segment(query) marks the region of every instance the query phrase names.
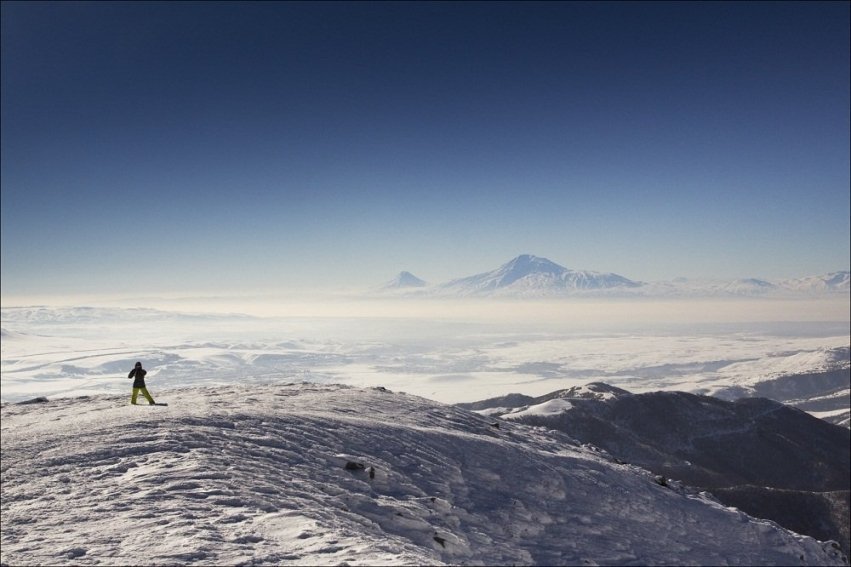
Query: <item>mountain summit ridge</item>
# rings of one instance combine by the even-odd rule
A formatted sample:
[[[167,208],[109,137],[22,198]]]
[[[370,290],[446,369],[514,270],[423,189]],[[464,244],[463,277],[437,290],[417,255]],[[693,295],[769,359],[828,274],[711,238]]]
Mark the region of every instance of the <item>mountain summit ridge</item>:
[[[619,463],[598,448],[583,445],[565,433],[494,420],[463,409],[384,389],[303,383],[196,388],[171,391],[168,407],[129,406],[125,396],[99,396],[22,405],[3,404],[2,557],[2,564],[94,564],[107,559],[112,563],[188,564],[509,565],[726,564],[843,565],[846,560],[837,548],[719,504],[716,500],[673,483],[662,487],[646,469]]]
[[[733,402],[674,390],[636,394],[600,383],[593,383],[536,397],[512,395],[458,405],[487,416],[563,431],[586,443],[601,447],[617,458],[643,467],[667,478],[674,478],[696,488],[709,490],[724,503],[741,508],[754,516],[771,519],[797,532],[821,539],[838,541],[847,554],[851,548],[848,524],[851,469],[851,431],[766,398],[742,398]]]

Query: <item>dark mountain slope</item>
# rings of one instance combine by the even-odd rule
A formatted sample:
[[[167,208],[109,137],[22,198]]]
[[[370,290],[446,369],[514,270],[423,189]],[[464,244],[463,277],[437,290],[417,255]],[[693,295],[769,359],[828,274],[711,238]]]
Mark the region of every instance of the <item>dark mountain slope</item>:
[[[633,395],[621,390],[602,395],[605,385],[593,384],[583,388],[597,390],[597,396],[565,390],[526,400],[522,406],[507,410],[507,405],[491,400],[474,404],[477,410],[523,423],[564,431],[580,440],[603,448],[620,460],[639,465],[667,478],[674,478],[694,486],[710,490],[726,504],[737,506],[754,515],[774,520],[789,528],[815,537],[835,539],[849,549],[848,496],[851,485],[851,431],[816,418],[804,412],[767,399],[746,398],[733,402],[681,392],[657,392]],[[558,398],[568,402],[568,409],[559,412],[539,411]],[[512,399],[507,395],[500,402]]]

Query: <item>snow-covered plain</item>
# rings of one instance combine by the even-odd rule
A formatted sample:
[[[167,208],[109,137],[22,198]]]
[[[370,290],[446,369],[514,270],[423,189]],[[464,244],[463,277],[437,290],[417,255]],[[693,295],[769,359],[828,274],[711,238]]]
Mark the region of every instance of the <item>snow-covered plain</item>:
[[[548,320],[535,316],[494,320],[411,317],[404,318],[262,317],[220,314],[191,314],[147,309],[85,308],[3,308],[2,313],[2,401],[16,402],[39,396],[58,397],[102,393],[128,393],[131,383],[125,378],[137,359],[148,369],[148,387],[155,395],[190,386],[299,381],[385,387],[448,403],[469,402],[515,392],[534,396],[599,380],[637,393],[655,390],[677,390],[710,394],[734,385],[746,386],[762,379],[848,367],[849,330],[847,322],[675,325],[649,324],[593,328],[574,319]]]
[[[647,471],[616,460],[559,432],[504,422],[497,429],[492,420],[467,410],[377,388],[366,389],[308,383],[197,388],[169,395],[169,407],[128,406],[126,396],[110,395],[2,407],[2,563],[10,565],[178,564],[371,565],[393,564],[572,565],[842,565],[847,561],[832,542],[821,543],[721,505],[707,495],[675,486],[661,487]]]

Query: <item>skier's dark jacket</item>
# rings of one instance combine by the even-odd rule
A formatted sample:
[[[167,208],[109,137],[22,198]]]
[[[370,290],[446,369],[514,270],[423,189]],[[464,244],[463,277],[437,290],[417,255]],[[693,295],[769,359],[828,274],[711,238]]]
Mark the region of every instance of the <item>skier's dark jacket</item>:
[[[140,365],[131,370],[127,378],[135,378],[133,385],[133,388],[146,388],[144,378],[147,372]]]

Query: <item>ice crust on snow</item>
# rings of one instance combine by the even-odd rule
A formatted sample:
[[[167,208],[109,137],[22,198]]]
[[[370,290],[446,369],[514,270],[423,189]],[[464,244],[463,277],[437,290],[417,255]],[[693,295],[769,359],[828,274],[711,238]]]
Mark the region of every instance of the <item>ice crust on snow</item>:
[[[125,396],[104,396],[50,401],[39,405],[2,405],[2,563],[11,565],[62,564],[350,564],[475,564],[498,565],[621,564],[842,565],[846,561],[835,548],[721,505],[709,497],[672,486],[661,487],[645,469],[617,463],[604,452],[582,445],[563,433],[506,422],[494,429],[492,420],[460,408],[378,388],[362,389],[335,385],[281,384],[200,388],[171,393],[168,407],[130,407]],[[364,469],[345,470],[349,461],[364,464]]]

